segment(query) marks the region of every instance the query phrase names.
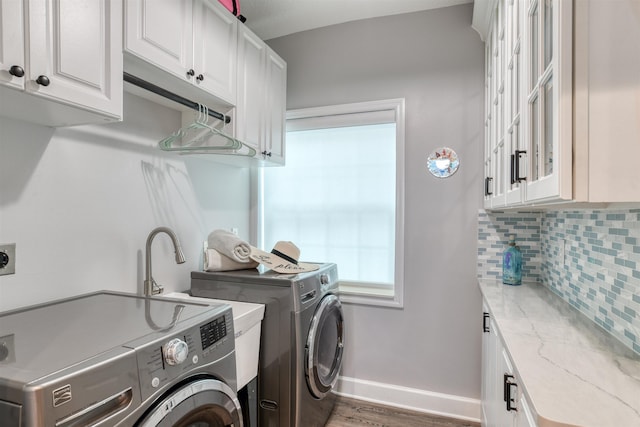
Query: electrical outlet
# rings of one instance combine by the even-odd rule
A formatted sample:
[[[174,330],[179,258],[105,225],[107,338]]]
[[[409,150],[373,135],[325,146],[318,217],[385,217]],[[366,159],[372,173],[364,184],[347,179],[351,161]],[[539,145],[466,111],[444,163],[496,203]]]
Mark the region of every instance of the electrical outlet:
[[[4,244],[0,245],[0,275],[4,275],[15,274],[16,245],[15,243],[11,244]]]
[[[6,364],[15,363],[15,343],[14,345],[15,338],[14,334],[0,337],[0,364]]]

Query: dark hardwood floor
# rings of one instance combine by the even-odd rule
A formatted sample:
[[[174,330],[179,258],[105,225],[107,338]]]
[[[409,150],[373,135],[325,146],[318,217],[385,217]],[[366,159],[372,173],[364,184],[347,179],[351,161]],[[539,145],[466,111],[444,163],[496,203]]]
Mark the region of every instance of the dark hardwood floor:
[[[464,421],[432,415],[375,404],[343,397],[339,397],[331,417],[325,427],[443,427],[480,427],[479,423]]]

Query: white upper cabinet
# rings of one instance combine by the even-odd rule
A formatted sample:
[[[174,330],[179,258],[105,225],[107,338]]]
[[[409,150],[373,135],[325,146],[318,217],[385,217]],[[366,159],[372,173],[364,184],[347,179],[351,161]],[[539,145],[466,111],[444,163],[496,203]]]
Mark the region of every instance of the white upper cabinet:
[[[210,109],[231,117],[231,124],[222,130],[255,150],[255,156],[240,157],[225,154],[214,158],[222,162],[247,166],[284,164],[285,147],[286,85],[286,63],[271,49],[216,0],[127,0],[125,4],[124,68],[125,72],[192,102],[203,104]],[[172,102],[132,85],[126,88],[134,93],[176,107]],[[214,126],[219,127],[220,123],[212,122]],[[177,106],[183,110],[187,107]]]
[[[251,146],[257,151],[261,153],[265,137],[264,131],[265,129],[264,110],[266,103],[265,73],[266,67],[266,44],[245,26],[240,24],[238,34],[238,98],[236,120],[236,134],[239,139]]]
[[[524,4],[524,31],[523,48],[524,58],[522,87],[523,91],[524,134],[526,152],[515,156],[515,164],[514,179],[526,183],[525,202],[568,200],[572,200],[572,44],[572,2],[555,0],[526,0]]]
[[[25,37],[24,30],[24,13],[22,0],[3,0],[0,5],[0,85],[13,87],[19,89],[24,89],[25,79],[25,58],[24,41]]]
[[[62,126],[89,123],[100,123],[120,120],[122,116],[122,2],[115,0],[102,2],[38,0],[23,2],[19,0],[3,0],[0,4],[0,15],[2,22],[0,33],[0,89],[3,101],[0,105],[0,114],[50,126]]]
[[[124,38],[125,70],[137,77],[176,93],[195,102],[200,102],[211,108],[220,105],[233,106],[236,102],[237,19],[215,0],[127,0],[125,7],[125,34]]]
[[[575,199],[593,202],[640,202],[640,112],[640,3],[636,0],[603,1],[599,0],[582,0],[574,2],[575,41],[574,58],[574,122],[576,130],[574,136],[574,169]]]
[[[233,104],[236,104],[237,44],[237,29],[239,22],[236,17],[230,13],[216,0],[196,0],[194,4],[194,69],[197,70],[195,77],[195,83],[203,89],[224,99]]]
[[[506,46],[506,28],[507,20],[505,14],[505,0],[498,2],[486,41],[485,58],[486,75],[485,82],[485,183],[485,207],[489,208],[505,204],[507,188],[506,183],[505,152],[508,142],[505,121],[506,108],[505,85],[505,62],[507,57]]]
[[[637,16],[637,0],[624,0],[609,2],[582,0],[578,2],[558,0],[498,0],[476,3],[474,11],[474,25],[485,39],[486,55],[484,189],[484,208],[499,208],[567,202],[594,202],[603,203],[640,201],[640,170],[635,163],[640,156],[640,103],[640,49],[637,42],[640,38],[640,22],[632,17]]]
[[[271,164],[284,164],[284,148],[286,108],[286,63],[271,49],[244,25],[240,25],[238,35],[238,101],[236,119],[236,134],[239,139],[256,149],[260,158]]]
[[[570,200],[572,196],[572,146],[571,49],[572,43],[571,2],[555,0],[498,0],[495,4],[486,40],[485,183],[485,208],[495,208],[547,201]]]
[[[266,129],[266,134],[265,155],[273,162],[283,164],[285,156],[285,132],[286,110],[286,83],[287,67],[285,62],[272,50],[268,47],[267,51],[266,62],[267,71],[266,80],[266,91],[267,89],[265,111],[267,116]]]
[[[192,80],[193,76],[187,72],[193,67],[193,40],[192,1],[158,0],[125,0],[125,49],[127,53],[133,54],[181,78]]]

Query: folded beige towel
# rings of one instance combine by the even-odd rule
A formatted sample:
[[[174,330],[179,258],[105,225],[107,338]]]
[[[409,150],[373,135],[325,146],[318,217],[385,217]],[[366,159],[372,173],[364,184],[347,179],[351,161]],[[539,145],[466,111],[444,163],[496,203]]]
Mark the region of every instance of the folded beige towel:
[[[251,248],[249,244],[231,232],[224,230],[215,230],[208,235],[208,247],[215,249],[222,254],[235,261],[241,263],[253,262],[250,257]]]
[[[243,263],[237,262],[214,249],[208,248],[204,254],[204,270],[209,272],[222,271],[227,271],[247,269],[256,268],[259,264],[253,260]]]

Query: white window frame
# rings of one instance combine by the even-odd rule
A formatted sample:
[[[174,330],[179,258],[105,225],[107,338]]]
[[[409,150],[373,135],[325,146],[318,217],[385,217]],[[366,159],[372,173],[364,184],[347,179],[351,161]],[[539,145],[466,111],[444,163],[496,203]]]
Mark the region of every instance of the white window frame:
[[[404,284],[404,210],[405,186],[404,182],[405,170],[404,154],[405,150],[405,99],[392,99],[291,110],[287,111],[287,120],[318,118],[336,115],[367,113],[381,111],[393,111],[396,118],[396,201],[395,224],[395,255],[393,292],[376,283],[340,282],[340,300],[344,303],[402,308],[403,304]],[[255,202],[253,213],[253,220],[256,230],[253,240],[257,242],[258,247],[264,247],[263,221],[264,207],[262,198],[263,192],[263,175],[260,170],[253,172],[253,190],[252,198]]]

